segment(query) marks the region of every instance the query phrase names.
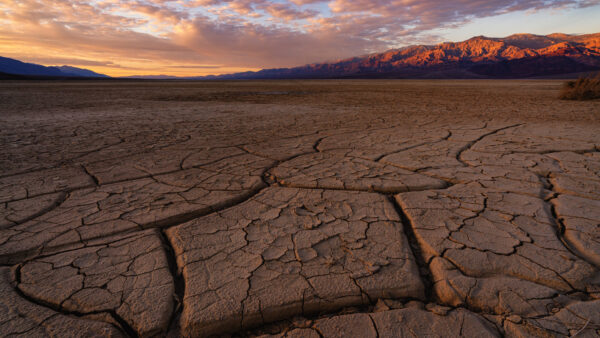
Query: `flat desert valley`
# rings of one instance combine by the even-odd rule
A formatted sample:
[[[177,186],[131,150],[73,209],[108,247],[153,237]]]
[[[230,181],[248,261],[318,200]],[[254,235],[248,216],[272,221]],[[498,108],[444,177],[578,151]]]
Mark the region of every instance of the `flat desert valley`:
[[[408,337],[412,336],[467,337],[597,337],[600,333],[600,101],[559,101],[558,96],[563,80],[346,80],[203,82],[104,81],[0,82],[0,336],[123,336]]]

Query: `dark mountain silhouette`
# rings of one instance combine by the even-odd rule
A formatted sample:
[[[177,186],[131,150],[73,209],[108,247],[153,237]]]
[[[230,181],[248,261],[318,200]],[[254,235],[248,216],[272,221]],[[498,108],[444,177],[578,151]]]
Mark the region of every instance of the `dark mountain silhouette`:
[[[88,77],[99,77],[108,78],[109,76],[102,74],[97,73],[87,69],[80,68],[63,65],[64,66],[57,67],[61,72],[69,76]]]
[[[164,80],[185,79],[189,79],[187,78],[183,78],[175,76],[165,75],[162,74],[158,75],[138,75],[124,76],[119,78],[126,79],[132,79],[151,80]]]
[[[600,33],[584,35],[569,35],[557,33],[545,36],[529,34],[518,34],[503,38],[491,38],[480,36],[458,43],[448,42],[432,46],[426,45],[412,46],[369,55],[331,62],[311,64],[292,68],[266,69],[256,72],[249,72],[203,77],[207,79],[254,79],[311,78],[521,78],[576,73],[600,70]]]
[[[0,72],[5,74],[29,76],[60,77],[80,77],[103,78],[108,78],[109,76],[101,74],[85,69],[70,66],[48,67],[31,63],[26,63],[10,58],[0,57]]]

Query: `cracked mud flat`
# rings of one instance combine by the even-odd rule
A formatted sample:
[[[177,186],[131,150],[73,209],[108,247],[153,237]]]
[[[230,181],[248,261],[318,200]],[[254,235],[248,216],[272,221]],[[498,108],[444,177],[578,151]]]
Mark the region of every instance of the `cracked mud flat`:
[[[0,266],[0,336],[194,336],[333,337],[346,336],[591,337],[600,336],[600,103],[557,101],[559,81],[264,81],[260,82],[155,83],[83,82],[6,82],[0,84]]]

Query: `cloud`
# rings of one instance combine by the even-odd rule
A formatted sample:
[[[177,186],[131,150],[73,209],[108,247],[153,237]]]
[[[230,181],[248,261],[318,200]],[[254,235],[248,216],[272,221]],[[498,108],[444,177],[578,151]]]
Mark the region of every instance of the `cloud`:
[[[184,65],[182,66],[170,66],[170,68],[174,68],[191,69],[216,69],[221,68],[224,66],[222,65]]]
[[[266,5],[259,7],[265,11],[274,18],[282,19],[286,21],[307,19],[317,17],[320,12],[313,10],[299,10],[294,6],[289,4],[277,3],[273,3]]]
[[[518,11],[598,5],[598,0],[495,0],[491,1],[451,0],[194,0],[187,1],[171,0],[100,0],[92,1],[70,0],[5,0],[0,3],[0,54],[49,60],[56,59],[71,59],[80,60],[76,65],[95,65],[81,60],[96,60],[98,67],[115,68],[116,73],[144,69],[192,69],[219,72],[228,67],[249,68],[282,67],[353,56],[418,42],[436,40],[432,32],[441,28],[459,26],[473,19]],[[211,65],[226,65],[217,68]]]
[[[173,41],[179,45],[184,45],[196,52],[200,61],[220,60],[220,62],[237,66],[249,65],[255,67],[264,67],[272,65],[292,66],[327,59],[351,55],[357,51],[357,46],[374,48],[378,46],[377,41],[371,41],[361,37],[340,35],[328,30],[316,29],[309,32],[301,32],[286,28],[232,21],[217,23],[202,17],[195,20],[182,23],[171,37]]]
[[[71,58],[51,57],[37,56],[26,56],[28,62],[45,64],[58,66],[65,65],[87,67],[89,66],[94,67],[102,66],[100,67],[122,68],[122,66],[113,62],[109,61],[102,61]]]
[[[149,18],[165,24],[175,24],[181,20],[189,17],[189,15],[184,11],[165,7],[161,7],[160,5],[132,2],[128,2],[126,3],[121,3],[118,8],[121,10],[128,11],[132,13],[136,13],[141,14]]]

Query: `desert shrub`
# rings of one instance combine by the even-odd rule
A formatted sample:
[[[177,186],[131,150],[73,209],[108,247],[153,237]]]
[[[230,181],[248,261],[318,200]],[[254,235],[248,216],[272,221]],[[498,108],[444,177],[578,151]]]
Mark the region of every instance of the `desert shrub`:
[[[560,93],[560,98],[564,100],[587,100],[596,99],[600,98],[600,73],[593,77],[594,76],[580,78],[574,81],[569,81],[565,83]]]

